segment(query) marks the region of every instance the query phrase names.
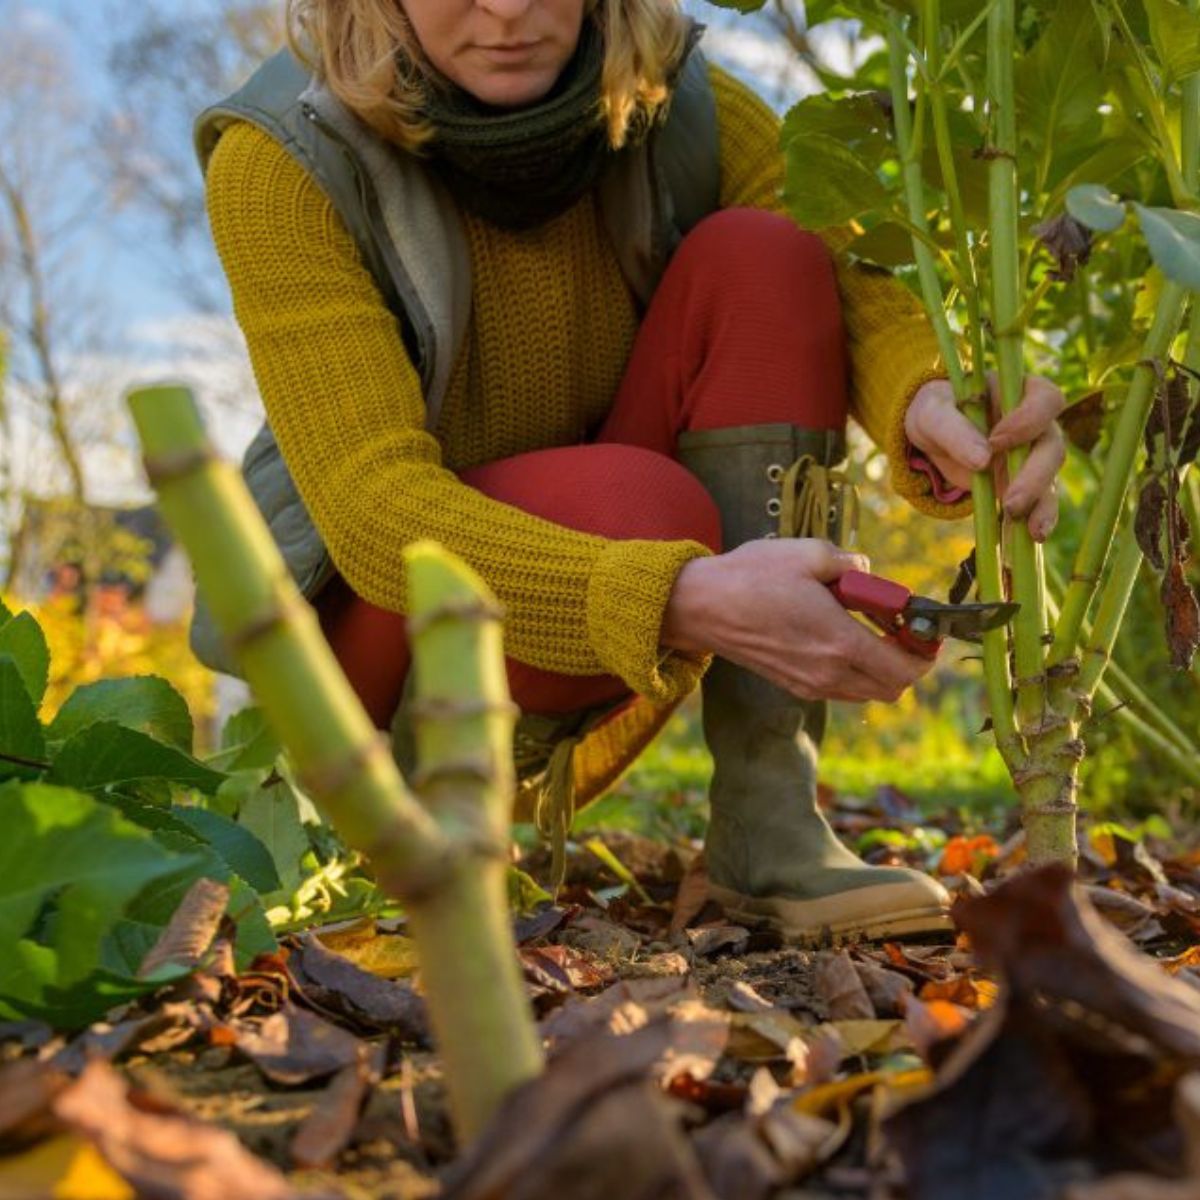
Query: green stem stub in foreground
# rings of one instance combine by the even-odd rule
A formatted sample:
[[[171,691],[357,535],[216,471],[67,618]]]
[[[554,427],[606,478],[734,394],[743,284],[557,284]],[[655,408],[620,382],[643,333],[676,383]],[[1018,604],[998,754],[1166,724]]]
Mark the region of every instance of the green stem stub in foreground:
[[[443,1057],[456,1128],[465,1139],[478,1133],[510,1091],[540,1072],[542,1057],[513,947],[506,903],[506,845],[512,786],[506,746],[512,722],[494,602],[472,572],[446,552],[427,544],[408,552],[407,565],[416,670],[415,707],[426,715],[421,738],[422,803],[405,788],[386,742],[372,726],[323,637],[312,609],[302,600],[246,487],[229,466],[213,458],[191,395],[184,387],[141,388],[128,398],[163,514],[191,557],[198,583],[259,702],[310,789],[347,843],[367,855],[382,886],[405,903],[415,933],[432,1022]]]

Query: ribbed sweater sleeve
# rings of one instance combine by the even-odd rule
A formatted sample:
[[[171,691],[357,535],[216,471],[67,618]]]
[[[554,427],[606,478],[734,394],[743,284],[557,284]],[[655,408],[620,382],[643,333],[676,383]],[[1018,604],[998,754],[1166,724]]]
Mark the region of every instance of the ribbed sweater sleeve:
[[[671,700],[692,688],[704,665],[658,648],[664,606],[681,565],[708,551],[693,542],[619,541],[578,533],[489,498],[464,484],[444,464],[440,443],[426,431],[422,387],[399,334],[348,232],[317,185],[270,137],[246,123],[226,131],[208,165],[208,215],[270,423],[307,509],[324,538],[335,565],[356,593],[380,607],[401,612],[406,608],[402,547],[419,538],[437,539],[479,570],[506,608],[505,650],[523,663],[563,674],[616,674],[637,692],[657,700]]]
[[[908,467],[904,418],[913,395],[924,382],[946,376],[933,330],[918,302],[903,284],[882,270],[853,263],[842,251],[856,234],[848,227],[817,231],[833,252],[849,349],[852,414],[888,457],[893,488],[921,511],[941,517],[959,517],[970,511],[970,499],[950,506],[934,499],[928,477]],[[747,206],[786,212],[781,198],[784,166],[779,144],[780,120],[753,91],[717,66],[709,67],[720,119],[721,207]]]

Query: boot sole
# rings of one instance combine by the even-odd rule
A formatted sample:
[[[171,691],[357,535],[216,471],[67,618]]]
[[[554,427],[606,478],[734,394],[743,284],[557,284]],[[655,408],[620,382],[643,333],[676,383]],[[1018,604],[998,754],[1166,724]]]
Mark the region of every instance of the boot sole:
[[[911,905],[911,889],[906,885],[897,885],[895,891],[908,892],[909,906],[888,911],[888,892],[892,890],[891,884],[862,890],[872,893],[874,913],[847,915],[847,899],[857,894],[852,892],[829,898],[807,901],[752,897],[710,883],[709,897],[720,904],[727,916],[743,924],[777,930],[788,943],[811,947],[865,941],[883,940],[920,934],[953,932],[954,925],[946,908],[938,904]]]

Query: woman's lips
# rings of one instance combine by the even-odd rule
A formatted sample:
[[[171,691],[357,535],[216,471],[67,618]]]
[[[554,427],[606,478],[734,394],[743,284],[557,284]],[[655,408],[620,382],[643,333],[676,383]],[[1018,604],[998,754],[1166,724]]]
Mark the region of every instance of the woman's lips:
[[[531,57],[540,45],[539,40],[530,42],[488,45],[482,45],[478,47],[483,54],[495,62],[505,64],[521,63]]]

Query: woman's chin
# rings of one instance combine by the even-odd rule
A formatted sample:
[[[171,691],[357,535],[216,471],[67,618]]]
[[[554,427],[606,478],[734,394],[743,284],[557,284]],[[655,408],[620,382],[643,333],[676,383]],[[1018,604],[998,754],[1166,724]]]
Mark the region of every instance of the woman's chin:
[[[485,104],[501,108],[516,108],[534,103],[546,96],[553,87],[556,77],[555,73],[545,70],[507,71],[480,72],[468,81],[460,82],[475,98]]]

